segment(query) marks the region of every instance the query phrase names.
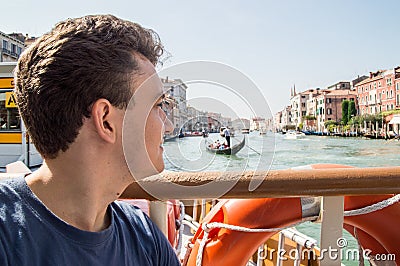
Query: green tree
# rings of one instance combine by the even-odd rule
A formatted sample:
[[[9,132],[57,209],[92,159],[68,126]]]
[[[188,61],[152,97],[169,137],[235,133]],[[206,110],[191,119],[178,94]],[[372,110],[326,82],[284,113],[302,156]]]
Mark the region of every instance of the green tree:
[[[351,121],[352,118],[356,116],[357,112],[356,108],[355,103],[354,101],[349,101],[348,112],[348,122]]]
[[[344,100],[343,102],[342,100],[342,122],[344,125],[348,125],[347,124],[349,120],[348,118],[349,108],[349,102],[348,100]]]

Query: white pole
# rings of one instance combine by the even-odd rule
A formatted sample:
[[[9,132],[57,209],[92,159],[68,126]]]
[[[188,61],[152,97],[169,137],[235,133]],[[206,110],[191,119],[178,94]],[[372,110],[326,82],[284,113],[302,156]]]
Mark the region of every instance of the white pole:
[[[322,198],[321,215],[322,215],[321,234],[321,255],[320,266],[340,266],[341,264],[340,256],[341,252],[341,248],[346,246],[347,240],[342,237],[343,226],[343,222],[344,196],[326,196]]]

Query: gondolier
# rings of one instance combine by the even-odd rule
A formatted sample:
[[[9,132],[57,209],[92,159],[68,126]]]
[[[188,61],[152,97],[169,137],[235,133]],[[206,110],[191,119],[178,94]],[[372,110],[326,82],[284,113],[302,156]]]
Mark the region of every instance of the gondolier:
[[[230,132],[227,126],[223,131],[223,134],[227,142],[227,146],[230,147]]]

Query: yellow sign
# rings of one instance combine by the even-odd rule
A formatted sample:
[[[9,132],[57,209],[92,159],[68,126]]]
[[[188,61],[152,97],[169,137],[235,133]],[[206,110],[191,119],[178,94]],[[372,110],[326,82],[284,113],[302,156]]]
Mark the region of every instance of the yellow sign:
[[[13,108],[17,107],[17,105],[14,93],[12,92],[6,92],[5,95],[6,93],[5,107],[8,108]]]
[[[0,89],[11,88],[11,90],[14,86],[14,82],[13,78],[0,78]]]

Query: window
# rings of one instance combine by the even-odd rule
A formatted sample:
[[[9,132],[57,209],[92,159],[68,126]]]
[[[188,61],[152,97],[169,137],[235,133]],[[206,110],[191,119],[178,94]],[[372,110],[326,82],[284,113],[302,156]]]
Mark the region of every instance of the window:
[[[400,83],[396,83],[396,91],[400,90]]]
[[[8,41],[4,40],[3,39],[3,44],[2,48],[4,49],[8,49]]]
[[[17,47],[17,53],[19,56],[22,52],[22,48],[21,47]]]
[[[11,44],[11,51],[12,53],[16,53],[16,45],[15,44]]]
[[[326,113],[327,115],[331,115],[332,113],[332,109],[331,108],[327,108]]]
[[[326,101],[326,103],[331,103],[332,101],[332,99],[331,98],[327,98]]]
[[[374,82],[374,89],[378,88],[377,87],[377,84],[378,83]]]
[[[393,98],[393,90],[391,90],[390,93],[390,98]]]
[[[378,85],[378,87],[381,87],[381,82],[379,80]]]
[[[398,94],[397,97],[396,101],[396,105],[399,106],[400,104],[400,94]]]
[[[386,81],[388,86],[391,86],[392,84],[392,79],[390,78],[389,77]]]
[[[8,91],[6,97],[6,92],[1,92],[0,95],[0,131],[10,131],[19,130],[21,129],[19,111],[18,113],[18,108],[14,107],[7,107],[6,104],[6,99],[11,96],[10,95]]]

